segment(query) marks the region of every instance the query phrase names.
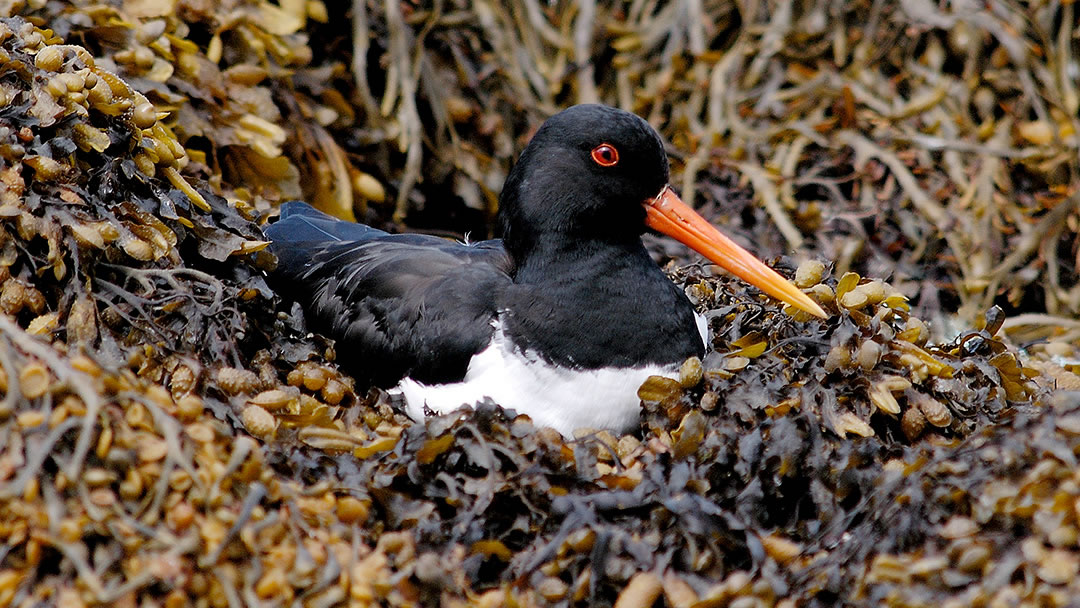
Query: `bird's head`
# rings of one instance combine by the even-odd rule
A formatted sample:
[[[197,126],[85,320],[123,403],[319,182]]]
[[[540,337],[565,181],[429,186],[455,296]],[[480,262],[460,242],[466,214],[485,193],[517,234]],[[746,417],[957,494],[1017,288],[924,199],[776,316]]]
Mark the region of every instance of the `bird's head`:
[[[590,104],[571,107],[549,118],[534,135],[508,176],[499,203],[504,242],[511,256],[519,263],[547,243],[563,243],[584,246],[637,241],[649,227],[681,241],[717,264],[769,294],[811,314],[825,318],[825,312],[805,294],[724,235],[682,201],[669,186],[669,164],[660,135],[641,117],[612,107]]]

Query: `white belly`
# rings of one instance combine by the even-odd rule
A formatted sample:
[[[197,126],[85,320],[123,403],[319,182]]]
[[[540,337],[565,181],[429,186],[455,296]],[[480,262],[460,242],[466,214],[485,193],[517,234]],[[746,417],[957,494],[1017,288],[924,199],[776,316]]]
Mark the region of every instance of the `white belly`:
[[[529,416],[537,426],[550,426],[565,436],[570,436],[578,428],[608,429],[617,432],[625,432],[638,428],[641,403],[636,391],[649,376],[656,375],[677,378],[679,362],[669,366],[649,365],[632,368],[606,368],[595,370],[574,370],[552,365],[535,356],[515,350],[500,328],[496,328],[491,344],[471,359],[465,378],[459,383],[426,385],[407,378],[401,381],[393,391],[404,395],[408,415],[418,421],[423,419],[425,408],[439,415],[465,407],[471,407],[486,397],[503,407]]]

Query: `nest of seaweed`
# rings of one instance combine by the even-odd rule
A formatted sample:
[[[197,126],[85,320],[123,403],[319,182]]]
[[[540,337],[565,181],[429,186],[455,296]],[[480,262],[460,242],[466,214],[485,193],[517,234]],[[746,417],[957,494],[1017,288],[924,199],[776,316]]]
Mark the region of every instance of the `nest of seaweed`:
[[[937,344],[902,294],[887,283],[811,262],[786,270],[834,315],[828,322],[789,316],[752,290],[693,266],[672,273],[710,320],[714,339],[704,361],[688,360],[678,381],[655,379],[642,386],[642,427],[635,436],[586,431],[572,441],[490,405],[413,424],[337,370],[332,343],[306,332],[301,314],[266,289],[258,214],[326,159],[345,156],[326,134],[326,113],[302,109],[312,98],[297,94],[295,146],[317,160],[309,166],[283,158],[286,136],[273,118],[284,76],[264,66],[301,65],[307,60],[297,21],[264,6],[242,8],[204,49],[184,41],[210,18],[141,19],[131,28],[113,8],[55,18],[58,29],[107,51],[91,53],[19,18],[0,22],[0,289],[0,539],[0,605],[234,605],[260,602],[303,605],[582,604],[705,606],[833,605],[841,602],[1027,600],[1062,605],[1076,593],[1080,491],[1075,474],[1080,438],[1080,401],[1049,386],[1000,336],[1001,311],[989,307],[974,330]],[[321,194],[354,208],[341,183],[379,199],[381,190],[349,163],[328,161]],[[258,191],[222,184],[219,171],[240,165],[270,174]],[[256,64],[226,75],[214,73],[223,48]]]

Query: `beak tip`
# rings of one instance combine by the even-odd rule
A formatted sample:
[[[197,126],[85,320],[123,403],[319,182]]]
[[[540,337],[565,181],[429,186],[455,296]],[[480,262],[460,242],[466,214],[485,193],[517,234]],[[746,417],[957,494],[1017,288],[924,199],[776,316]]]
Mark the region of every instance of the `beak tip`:
[[[799,292],[803,297],[794,297],[786,301],[785,312],[793,316],[797,313],[803,313],[808,316],[798,320],[808,320],[815,318],[826,320],[831,316],[816,302],[801,292]]]

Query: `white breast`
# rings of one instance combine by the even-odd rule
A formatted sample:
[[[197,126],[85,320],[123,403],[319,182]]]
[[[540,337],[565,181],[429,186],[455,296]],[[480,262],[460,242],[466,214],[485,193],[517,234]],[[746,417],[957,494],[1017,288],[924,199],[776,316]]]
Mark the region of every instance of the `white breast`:
[[[578,428],[608,429],[617,432],[625,432],[638,428],[640,405],[637,390],[649,376],[656,375],[677,378],[679,363],[668,366],[650,365],[631,368],[606,368],[594,370],[575,370],[553,365],[532,354],[515,349],[498,324],[492,340],[484,350],[472,357],[463,382],[427,386],[408,378],[401,381],[394,390],[405,397],[408,415],[418,421],[423,419],[425,408],[438,414],[472,406],[487,397],[504,407],[529,416],[536,425],[553,427],[565,436],[570,436]]]

